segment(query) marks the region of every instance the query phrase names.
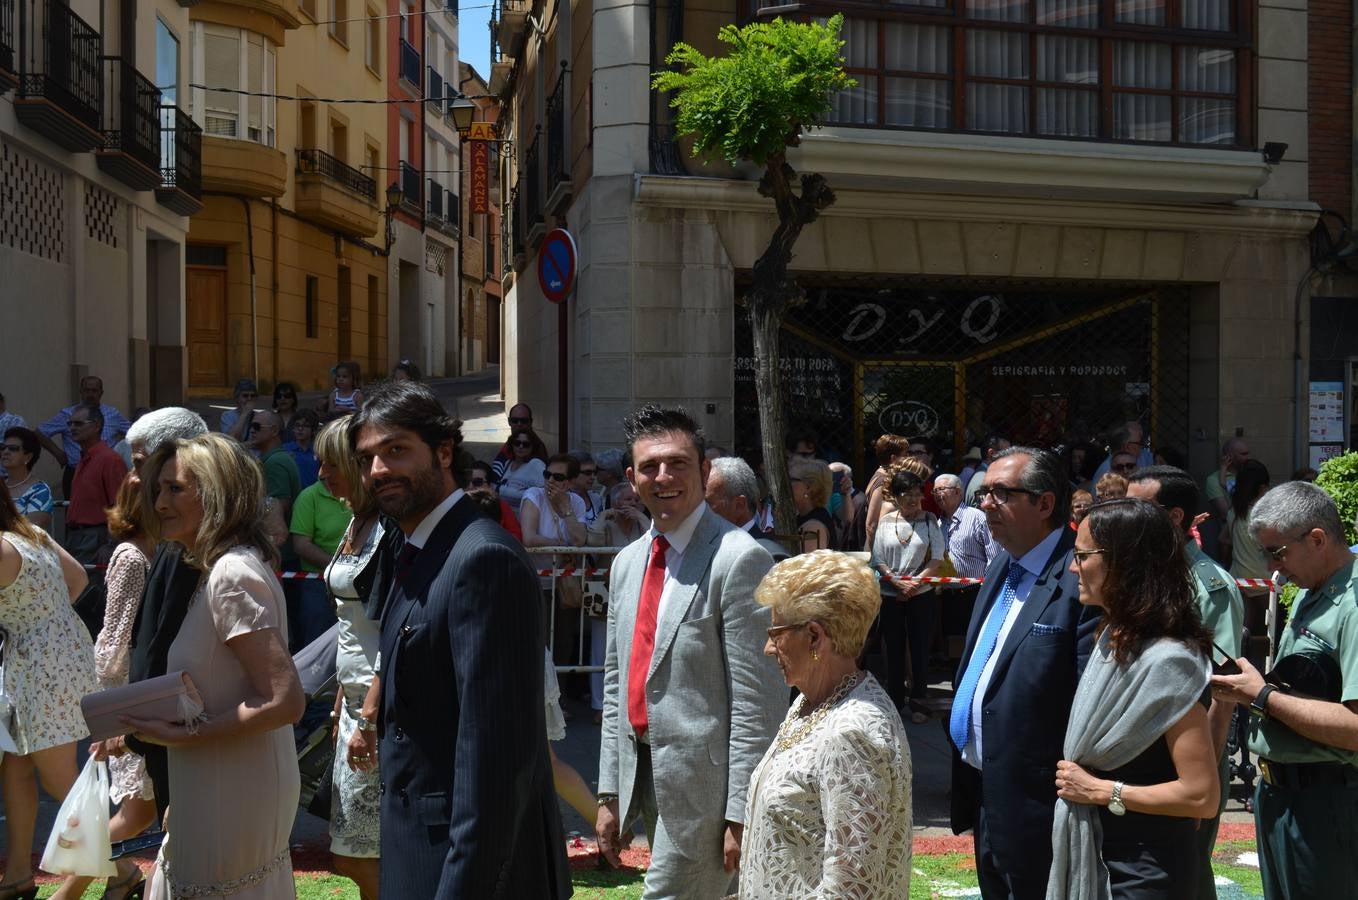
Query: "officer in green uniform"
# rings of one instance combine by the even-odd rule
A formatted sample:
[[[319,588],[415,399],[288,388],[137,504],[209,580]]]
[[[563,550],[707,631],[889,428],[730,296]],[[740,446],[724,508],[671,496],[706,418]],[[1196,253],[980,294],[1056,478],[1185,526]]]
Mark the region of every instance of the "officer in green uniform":
[[[1172,522],[1184,531],[1186,554],[1196,589],[1197,606],[1206,627],[1213,632],[1213,642],[1232,658],[1242,655],[1244,603],[1233,578],[1204,553],[1189,532],[1199,503],[1199,490],[1196,482],[1188,472],[1173,466],[1151,466],[1138,469],[1129,476],[1128,497],[1148,500],[1165,508]],[[1230,766],[1226,751],[1227,738],[1236,704],[1214,697],[1209,713],[1213,745],[1219,762],[1220,804],[1216,817],[1202,821],[1195,835],[1195,855],[1198,861],[1195,895],[1199,900],[1216,900],[1215,880],[1210,861],[1222,813],[1227,803],[1230,781]]]
[[[1216,698],[1252,706],[1249,748],[1260,757],[1261,778],[1256,789],[1255,807],[1257,842],[1265,897],[1269,900],[1307,900],[1354,895],[1358,888],[1358,707],[1358,558],[1349,550],[1338,511],[1329,496],[1309,482],[1288,482],[1272,489],[1257,502],[1250,515],[1250,531],[1282,572],[1301,588],[1277,649],[1276,662],[1267,679],[1245,659],[1237,659],[1241,674],[1212,676]]]

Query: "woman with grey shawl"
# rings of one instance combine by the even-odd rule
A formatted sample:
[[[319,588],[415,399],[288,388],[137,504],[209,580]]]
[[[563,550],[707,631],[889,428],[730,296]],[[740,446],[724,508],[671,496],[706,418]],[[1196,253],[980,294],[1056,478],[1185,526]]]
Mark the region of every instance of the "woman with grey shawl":
[[[1058,796],[1053,829],[1053,863],[1047,891],[1048,900],[1080,900],[1192,898],[1196,882],[1192,835],[1198,818],[1210,818],[1217,810],[1219,785],[1207,715],[1210,635],[1200,620],[1180,533],[1160,506],[1142,500],[1124,499],[1095,504],[1079,526],[1071,569],[1079,576],[1079,600],[1104,609],[1100,633],[1075,695],[1056,778]]]

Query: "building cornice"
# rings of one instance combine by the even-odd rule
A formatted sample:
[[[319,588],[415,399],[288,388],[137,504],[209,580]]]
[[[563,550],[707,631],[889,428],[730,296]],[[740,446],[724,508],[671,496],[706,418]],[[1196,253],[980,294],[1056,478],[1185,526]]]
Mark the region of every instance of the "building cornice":
[[[1193,205],[1139,202],[931,192],[901,189],[899,184],[885,181],[875,188],[841,187],[839,177],[827,175],[837,199],[821,216],[835,218],[903,219],[967,223],[1007,221],[1031,224],[1099,228],[1135,228],[1153,231],[1195,231],[1266,234],[1290,238],[1306,237],[1314,226],[1320,209],[1310,202],[1291,206],[1244,201],[1238,203]],[[772,201],[761,196],[754,181],[683,176],[636,175],[633,199],[646,206],[759,214],[772,218],[775,214]]]

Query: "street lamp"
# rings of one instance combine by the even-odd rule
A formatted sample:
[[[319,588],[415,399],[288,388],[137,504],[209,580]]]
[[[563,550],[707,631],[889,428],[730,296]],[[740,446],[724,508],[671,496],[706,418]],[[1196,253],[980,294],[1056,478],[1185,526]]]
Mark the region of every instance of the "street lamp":
[[[385,232],[386,242],[386,249],[389,255],[394,239],[393,226],[393,216],[404,200],[404,193],[399,181],[393,181],[385,191],[387,205],[385,210],[386,228]]]
[[[476,111],[476,105],[464,95],[460,97],[451,104],[451,110],[455,127],[460,132],[464,133],[470,130]]]

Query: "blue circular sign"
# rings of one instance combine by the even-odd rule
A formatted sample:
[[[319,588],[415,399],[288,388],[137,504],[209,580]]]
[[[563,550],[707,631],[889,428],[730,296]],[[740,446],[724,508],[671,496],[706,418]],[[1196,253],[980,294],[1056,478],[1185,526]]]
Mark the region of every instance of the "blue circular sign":
[[[558,303],[565,301],[573,287],[577,269],[578,254],[574,237],[564,228],[556,228],[546,235],[538,255],[538,279],[543,294],[549,302]]]

